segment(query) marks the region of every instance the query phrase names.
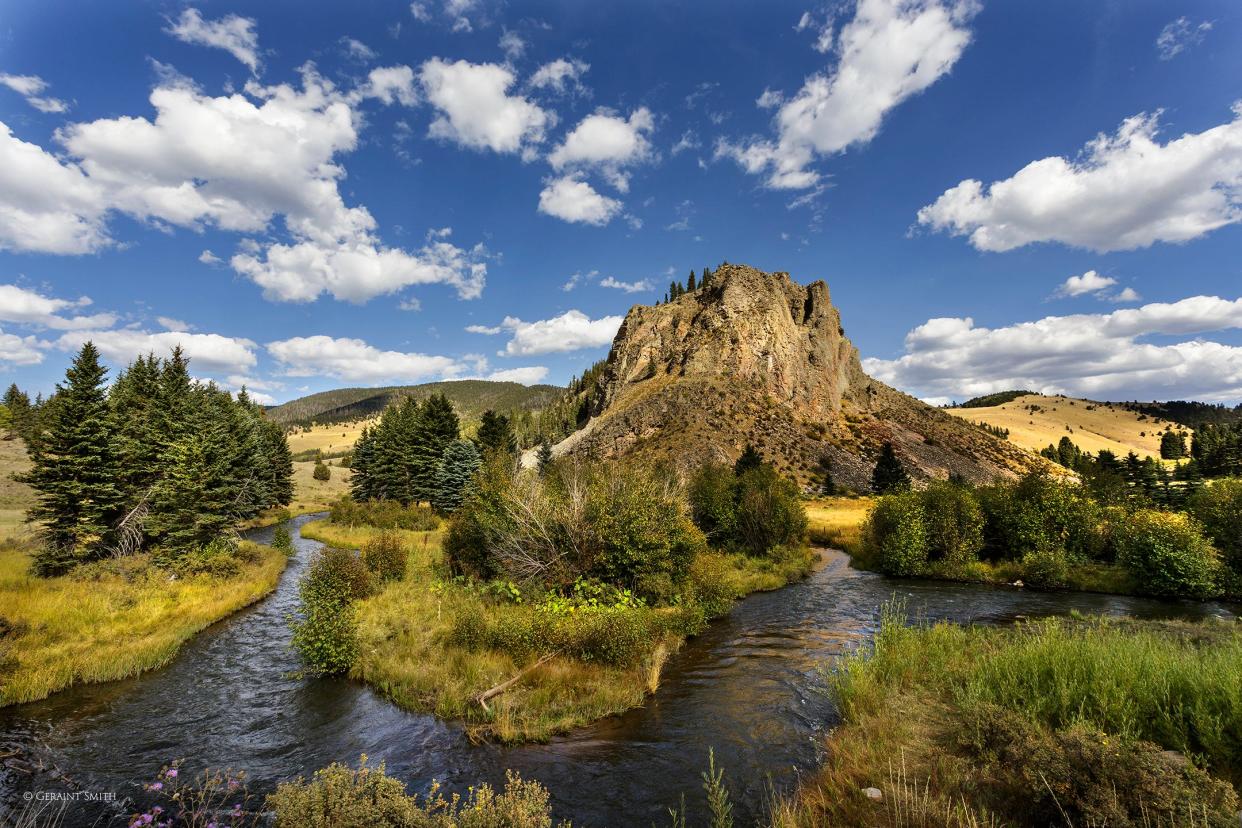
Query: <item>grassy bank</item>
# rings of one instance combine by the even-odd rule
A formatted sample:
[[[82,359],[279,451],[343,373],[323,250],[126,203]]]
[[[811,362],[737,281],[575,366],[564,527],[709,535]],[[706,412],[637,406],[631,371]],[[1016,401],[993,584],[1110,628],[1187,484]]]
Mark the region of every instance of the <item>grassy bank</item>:
[[[638,608],[624,611],[644,620],[648,636],[638,641],[624,638],[632,628],[624,624],[609,632],[632,647],[636,656],[616,665],[603,658],[586,660],[562,653],[534,667],[546,653],[512,647],[462,646],[463,628],[494,635],[529,629],[532,622],[545,619],[540,610],[499,597],[485,585],[447,578],[441,562],[441,532],[399,531],[409,557],[406,575],[358,604],[359,656],[351,672],[405,708],[465,721],[475,736],[510,742],[538,740],[641,704],[645,696],[657,688],[665,659],[681,645],[684,607]],[[776,589],[807,574],[811,559],[802,558],[782,564],[741,555],[712,554],[697,560],[694,565],[719,567],[731,599],[757,590]],[[303,535],[337,547],[360,548],[379,530],[316,521],[303,526]],[[486,708],[475,700],[480,693],[529,669],[511,688],[489,700]]]
[[[861,549],[861,532],[868,515],[875,502],[875,498],[865,497],[833,497],[817,499],[806,503],[805,507],[809,523],[808,534],[812,543],[841,550],[855,557]]]
[[[70,575],[41,579],[30,575],[30,551],[15,542],[0,543],[0,706],[40,699],[74,684],[106,681],[129,677],[166,664],[193,634],[272,592],[288,560],[282,552],[253,544],[243,544],[243,554],[249,559],[235,576],[223,578],[200,574],[174,578],[165,570],[152,566],[146,554],[81,566]]]
[[[1026,623],[1008,628],[906,627],[895,613],[887,614],[872,647],[840,662],[830,676],[845,722],[829,737],[829,760],[794,799],[777,805],[773,823],[779,826],[863,825],[1014,826],[1237,825],[1238,801],[1234,787],[1242,778],[1242,628],[1235,622],[1196,624],[1069,618]],[[870,786],[879,789],[882,799],[874,802],[861,792]]]

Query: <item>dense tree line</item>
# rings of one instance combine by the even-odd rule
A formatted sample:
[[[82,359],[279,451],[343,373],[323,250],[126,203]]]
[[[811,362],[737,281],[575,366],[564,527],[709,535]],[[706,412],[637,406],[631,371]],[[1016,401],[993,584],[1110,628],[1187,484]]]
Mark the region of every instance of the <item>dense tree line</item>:
[[[1079,474],[1094,496],[1101,501],[1112,504],[1136,503],[1167,508],[1179,508],[1204,485],[1204,465],[1194,456],[1171,468],[1150,456],[1140,458],[1133,450],[1123,458],[1104,448],[1094,455],[1081,449],[1066,435],[1058,443],[1041,450],[1041,455]],[[1182,456],[1175,445],[1169,447],[1170,460]],[[1221,476],[1218,469],[1210,476]]]
[[[1242,476],[1242,421],[1224,424],[1204,424],[1194,434],[1192,440],[1191,455],[1199,466],[1203,475],[1211,477],[1226,476]]]
[[[355,445],[351,461],[352,470],[351,493],[356,501],[395,501],[402,504],[428,502],[443,512],[452,512],[462,501],[472,483],[474,475],[485,458],[495,455],[516,456],[517,439],[509,417],[490,410],[485,412],[474,440],[461,440],[459,418],[447,396],[438,394],[421,401],[408,397],[385,410],[378,423],[365,429]]]
[[[273,506],[288,504],[292,497],[292,464],[284,434],[243,391],[234,399],[227,391],[191,379],[185,354],[177,347],[169,359],[143,356],[122,371],[110,387],[97,350],[89,341],[82,347],[52,397],[40,407],[24,435],[33,467],[21,479],[35,489],[37,500],[27,518],[41,524],[42,546],[34,565],[39,574],[59,574],[80,563],[154,546],[169,555],[178,556],[224,537],[237,523]]]

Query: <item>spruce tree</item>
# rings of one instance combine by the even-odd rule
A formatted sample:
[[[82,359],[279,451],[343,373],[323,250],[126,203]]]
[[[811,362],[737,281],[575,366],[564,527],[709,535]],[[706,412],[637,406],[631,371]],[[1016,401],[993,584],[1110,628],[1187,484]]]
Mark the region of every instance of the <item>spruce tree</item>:
[[[542,476],[546,475],[553,460],[553,455],[551,446],[545,438],[540,445],[536,456],[538,473]]]
[[[509,417],[495,412],[489,409],[483,413],[480,426],[475,440],[482,455],[487,456],[493,453],[503,453],[514,454],[517,450],[517,443]]]
[[[446,447],[459,437],[459,421],[450,401],[442,393],[428,398],[421,408],[414,424],[409,452],[410,492],[406,502],[430,501],[436,493],[438,467]]]
[[[118,480],[120,471],[110,433],[111,420],[105,391],[106,371],[99,362],[99,353],[91,341],[83,345],[66,374],[66,379],[41,414],[45,430],[31,445],[32,469],[21,478],[36,491],[36,504],[28,511],[28,520],[42,523],[43,548],[35,559],[35,570],[41,574],[58,574],[81,562],[104,556],[112,539],[112,529],[124,505]]]
[[[735,476],[740,476],[746,472],[758,468],[763,465],[764,459],[760,453],[753,444],[747,443],[742,453],[735,463],[734,472]]]
[[[687,282],[687,292],[692,292],[696,290],[696,278],[695,271],[692,269],[689,274]]]
[[[886,494],[904,490],[910,488],[911,480],[903,465],[897,455],[891,442],[884,442],[880,454],[873,472],[871,486],[873,492],[877,494]]]
[[[473,484],[474,477],[482,462],[482,455],[473,442],[468,440],[453,440],[445,449],[437,469],[435,490],[431,499],[433,507],[443,513],[451,513],[461,504]],[[501,452],[497,451],[491,456],[499,456]]]
[[[4,395],[2,403],[9,416],[9,421],[6,427],[12,434],[28,442],[32,428],[34,412],[28,395],[19,389],[14,382],[9,387]]]

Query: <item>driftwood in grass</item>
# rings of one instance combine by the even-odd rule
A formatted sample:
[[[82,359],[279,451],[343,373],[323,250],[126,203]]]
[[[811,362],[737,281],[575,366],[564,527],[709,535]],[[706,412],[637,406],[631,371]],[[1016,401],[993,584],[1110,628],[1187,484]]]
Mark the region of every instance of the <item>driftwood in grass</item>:
[[[476,695],[475,700],[485,711],[491,713],[487,701],[503,693],[516,684],[525,676],[558,655],[560,651],[547,654],[534,663],[524,668],[510,678]]]

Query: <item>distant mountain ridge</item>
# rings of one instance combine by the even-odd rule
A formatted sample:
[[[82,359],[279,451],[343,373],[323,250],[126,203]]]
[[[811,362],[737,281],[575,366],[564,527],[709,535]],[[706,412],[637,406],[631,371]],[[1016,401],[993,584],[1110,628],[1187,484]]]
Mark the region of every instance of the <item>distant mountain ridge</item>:
[[[336,389],[309,395],[269,409],[267,415],[277,422],[287,425],[325,424],[350,422],[376,416],[395,400],[404,397],[423,399],[442,392],[453,403],[460,416],[468,420],[477,420],[486,409],[504,412],[539,409],[561,398],[566,389],[550,385],[525,386],[518,383],[484,380],[460,380],[435,382],[413,385],[364,388],[360,387]]]
[[[701,286],[658,306],[633,306],[620,327],[590,401],[591,420],[556,446],[557,452],[599,457],[640,456],[687,466],[706,460],[732,461],[751,442],[784,473],[809,483],[826,460],[836,481],[860,490],[868,485],[875,458],[884,442],[892,442],[913,476],[924,479],[958,476],[979,482],[1012,476],[1047,465],[1043,459],[866,376],[822,280],[804,287],[793,282],[787,273],[768,273],[743,265],[724,264]]]

